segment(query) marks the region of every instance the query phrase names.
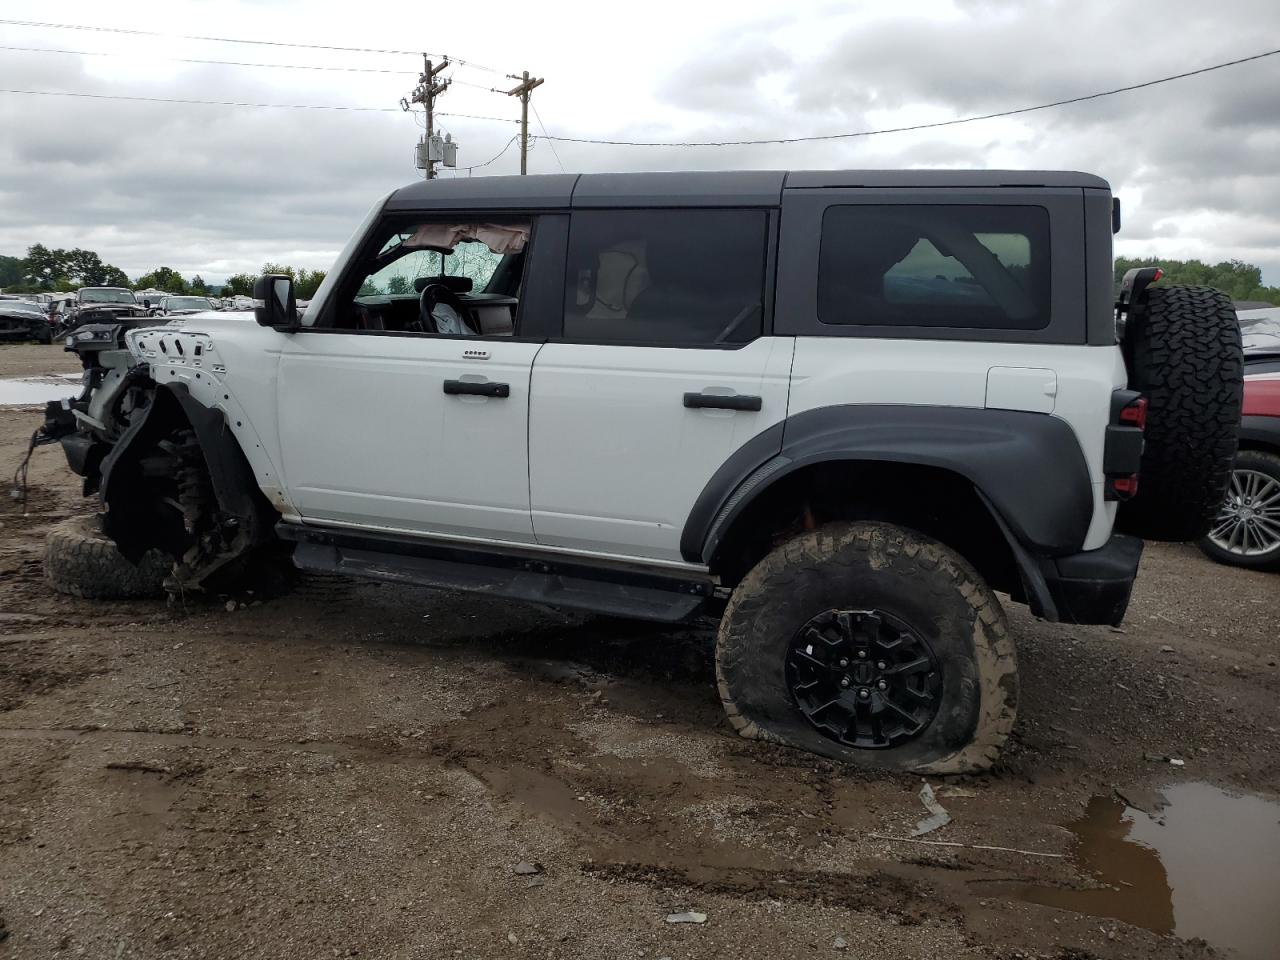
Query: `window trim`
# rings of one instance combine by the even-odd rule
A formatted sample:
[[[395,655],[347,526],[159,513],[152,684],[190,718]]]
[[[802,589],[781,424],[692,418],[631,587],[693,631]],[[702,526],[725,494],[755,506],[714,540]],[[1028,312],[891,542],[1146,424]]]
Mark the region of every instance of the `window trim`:
[[[618,206],[576,207],[568,212],[562,273],[564,286],[553,333],[546,339],[552,343],[630,348],[651,348],[733,350],[741,349],[761,338],[772,336],[778,230],[778,207],[725,205],[713,206]],[[661,340],[615,340],[585,337],[568,337],[564,335],[567,295],[575,285],[569,276],[570,264],[569,251],[574,221],[578,216],[623,213],[661,213],[676,214],[697,211],[718,212],[744,212],[762,214],[764,221],[764,248],[761,262],[763,274],[760,291],[761,319],[758,332],[748,340],[729,343],[707,343]]]
[[[545,336],[521,336],[520,331],[527,298],[520,296],[512,335],[492,334],[445,334],[409,331],[352,329],[336,327],[331,322],[341,303],[349,299],[354,300],[354,292],[348,299],[347,291],[357,282],[367,277],[362,266],[371,253],[376,253],[375,244],[387,227],[400,223],[454,222],[463,217],[475,216],[475,212],[465,210],[437,211],[389,210],[385,209],[368,228],[355,253],[346,264],[342,273],[313,324],[294,328],[293,332],[308,332],[365,336],[384,336],[426,338],[439,340],[514,342],[545,342]],[[522,269],[520,288],[524,292],[528,279],[532,252],[536,246],[542,211],[520,211],[484,210],[482,219],[489,221],[517,220],[530,222],[531,230]]]
[[[1053,318],[1053,241],[1052,218],[1049,208],[1039,203],[965,204],[937,202],[928,204],[831,203],[821,213],[816,278],[817,287],[816,300],[817,319],[825,327],[870,327],[900,329],[956,330],[965,332],[992,331],[1000,333],[1037,332],[1048,328]],[[1031,290],[1025,291],[1036,307],[1037,326],[999,326],[988,324],[961,324],[949,323],[927,324],[841,323],[823,319],[823,270],[828,238],[826,230],[829,217],[838,212],[858,210],[862,208],[889,209],[910,206],[926,207],[933,211],[942,208],[1018,209],[1039,211],[1040,221],[1030,233],[1005,233],[1023,237],[1027,242],[1031,266],[1041,259],[1045,260],[1046,291]],[[936,306],[942,308],[948,304],[908,304],[901,304],[904,308]],[[981,285],[981,281],[961,262],[966,272]],[[1043,240],[1043,246],[1038,249],[1032,245],[1035,240]],[[981,289],[994,299],[994,295],[983,284]],[[936,246],[930,238],[922,236],[938,252]],[[978,234],[992,231],[974,230],[975,239]],[[888,268],[890,272],[903,261]],[[993,303],[992,307],[999,310],[999,304]],[[964,224],[963,229],[968,230],[970,225]]]
[[[1017,186],[1001,187],[856,187],[785,189],[783,194],[777,275],[778,301],[787,305],[775,318],[775,335],[812,337],[1054,344],[1085,344],[1088,340],[1084,197],[1081,187]],[[1049,212],[1050,246],[1050,323],[1038,330],[905,326],[830,325],[819,322],[817,314],[817,280],[821,217],[828,206],[857,204],[880,205],[888,204],[1042,206]]]

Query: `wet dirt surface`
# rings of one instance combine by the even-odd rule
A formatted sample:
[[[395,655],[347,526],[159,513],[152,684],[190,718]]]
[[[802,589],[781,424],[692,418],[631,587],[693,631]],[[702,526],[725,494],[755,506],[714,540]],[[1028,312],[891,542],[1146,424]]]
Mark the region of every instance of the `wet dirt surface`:
[[[1009,891],[1019,899],[1092,915],[1118,919],[1162,933],[1174,933],[1236,950],[1243,959],[1274,960],[1280,951],[1280,801],[1223,790],[1207,783],[1183,782],[1164,787],[1149,811],[1133,807],[1118,796],[1092,798],[1084,817],[1070,826],[1078,838],[1077,863],[1095,878],[1097,885],[1090,889],[1026,886]]]
[[[1213,858],[1229,841],[1174,847],[1118,824],[1125,807],[1135,805],[1182,834],[1179,784],[1212,784],[1231,796],[1275,801],[1280,782],[1280,576],[1217,567],[1188,546],[1150,546],[1128,620],[1121,631],[1042,624],[1009,606],[1021,667],[1020,717],[1000,767],[988,776],[930,781],[952,822],[912,843],[901,842],[925,816],[918,777],[874,776],[732,736],[714,693],[711,624],[667,628],[571,615],[479,597],[309,577],[276,598],[244,593],[232,613],[222,597],[98,605],[52,595],[40,577],[41,540],[51,524],[86,507],[56,447],[35,452],[27,516],[6,495],[0,502],[0,931],[0,957],[659,957],[1186,958],[1259,954],[1248,941],[1187,921],[1194,869],[1229,870]],[[1019,900],[1011,890],[1088,891],[1133,882],[1145,906],[1136,913]],[[1117,822],[1109,843],[1153,854],[1134,867],[1098,861],[1086,834],[1066,827],[1089,814]],[[40,411],[0,408],[0,475],[12,474]],[[12,357],[0,349],[0,377],[35,375],[29,350]],[[693,910],[708,915],[706,924],[667,924],[667,914]],[[1119,791],[1127,799],[1106,810],[1089,802]],[[543,873],[517,875],[516,864],[537,862]],[[1244,853],[1227,855],[1246,878]]]

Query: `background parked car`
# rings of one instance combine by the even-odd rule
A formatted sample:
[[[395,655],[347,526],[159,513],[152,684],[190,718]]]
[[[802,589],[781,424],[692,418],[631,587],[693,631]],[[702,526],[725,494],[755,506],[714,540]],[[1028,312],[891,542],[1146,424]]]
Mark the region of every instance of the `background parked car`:
[[[1280,568],[1280,308],[1240,312],[1245,354],[1245,386],[1239,448],[1228,493],[1217,522],[1199,545],[1206,555],[1222,563],[1249,568]]]
[[[0,298],[0,340],[11,341],[21,341],[32,340],[42,343],[51,343],[53,333],[48,314],[38,303],[27,300]]]
[[[60,332],[65,332],[87,323],[107,323],[127,321],[149,316],[148,308],[137,301],[132,291],[121,287],[86,287],[77,291],[75,299],[63,314]]]
[[[162,317],[183,316],[216,309],[210,299],[202,296],[168,296],[161,299],[158,312]]]

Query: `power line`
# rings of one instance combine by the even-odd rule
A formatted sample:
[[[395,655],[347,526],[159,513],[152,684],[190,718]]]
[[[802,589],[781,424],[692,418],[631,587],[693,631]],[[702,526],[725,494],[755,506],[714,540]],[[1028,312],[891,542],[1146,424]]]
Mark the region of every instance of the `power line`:
[[[177,98],[98,94],[79,92],[8,89],[0,88],[0,94],[12,94],[57,97],[85,98],[103,100],[163,103],[191,105],[208,105],[281,109],[316,110],[332,110],[350,112],[372,112],[401,113],[400,107],[376,107],[345,105],[264,103]],[[516,119],[454,113],[442,113],[441,116],[506,123],[519,123]]]
[[[566,172],[553,140],[547,136],[547,130],[537,110],[536,105],[530,103],[536,119],[542,132],[550,147],[557,163],[562,173]]]
[[[463,167],[455,168],[460,171],[465,169],[470,176],[470,171],[487,166],[495,162],[502,157],[519,138],[518,136],[513,136],[503,147],[499,152],[489,159],[483,162]]]
[[[425,52],[381,48],[344,46],[267,40],[232,38],[204,35],[190,35],[116,27],[57,23],[10,19],[0,19],[0,24],[46,29],[59,29],[128,35],[264,46],[346,52],[421,56]],[[428,56],[450,59],[454,63],[493,73],[502,73],[496,69],[471,61],[436,53]]]
[[[418,70],[397,70],[382,68],[372,68],[271,63],[228,61],[224,60],[168,57],[147,54],[148,59],[181,63],[243,67],[362,73],[418,75]],[[0,45],[0,50],[9,51],[104,57],[129,57],[134,60],[130,55],[107,52],[26,47]],[[487,89],[484,85],[471,83],[466,85]]]
[[[1280,48],[1265,52],[1161,78],[1094,93],[1031,106],[949,120],[880,129],[833,134],[780,138],[727,141],[689,141],[683,142],[610,140],[546,135],[548,141],[619,146],[666,147],[712,147],[769,145],[839,140],[938,128],[1018,115],[1092,100],[1146,88],[1243,64],[1280,54]]]
[[[601,145],[658,147],[710,147],[766,145],[839,140],[939,128],[1023,114],[1130,92],[1259,60],[1280,54],[1279,48],[1249,56],[1165,77],[1094,93],[1031,106],[949,120],[880,129],[823,135],[731,141],[631,141],[560,136],[543,133],[547,141]],[[309,110],[333,110],[349,112],[400,112],[399,108],[312,104],[284,104],[99,94],[76,92],[11,89],[0,89],[0,93],[25,95],[125,101]],[[457,118],[507,123],[521,121],[490,116],[463,114],[441,114]],[[0,24],[17,22],[0,20]]]

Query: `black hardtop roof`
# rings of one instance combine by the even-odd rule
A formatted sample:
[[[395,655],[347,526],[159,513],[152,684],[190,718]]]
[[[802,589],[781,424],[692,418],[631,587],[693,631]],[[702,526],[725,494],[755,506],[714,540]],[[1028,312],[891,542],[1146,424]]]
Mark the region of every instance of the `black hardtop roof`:
[[[956,170],[853,170],[849,171],[708,171],[566,174],[451,178],[416,181],[391,194],[387,204],[388,210],[453,209],[526,209],[611,207],[734,206],[778,206],[784,189],[810,189],[827,187],[932,188],[1068,187],[1110,190],[1108,181],[1090,174],[1062,171]]]

